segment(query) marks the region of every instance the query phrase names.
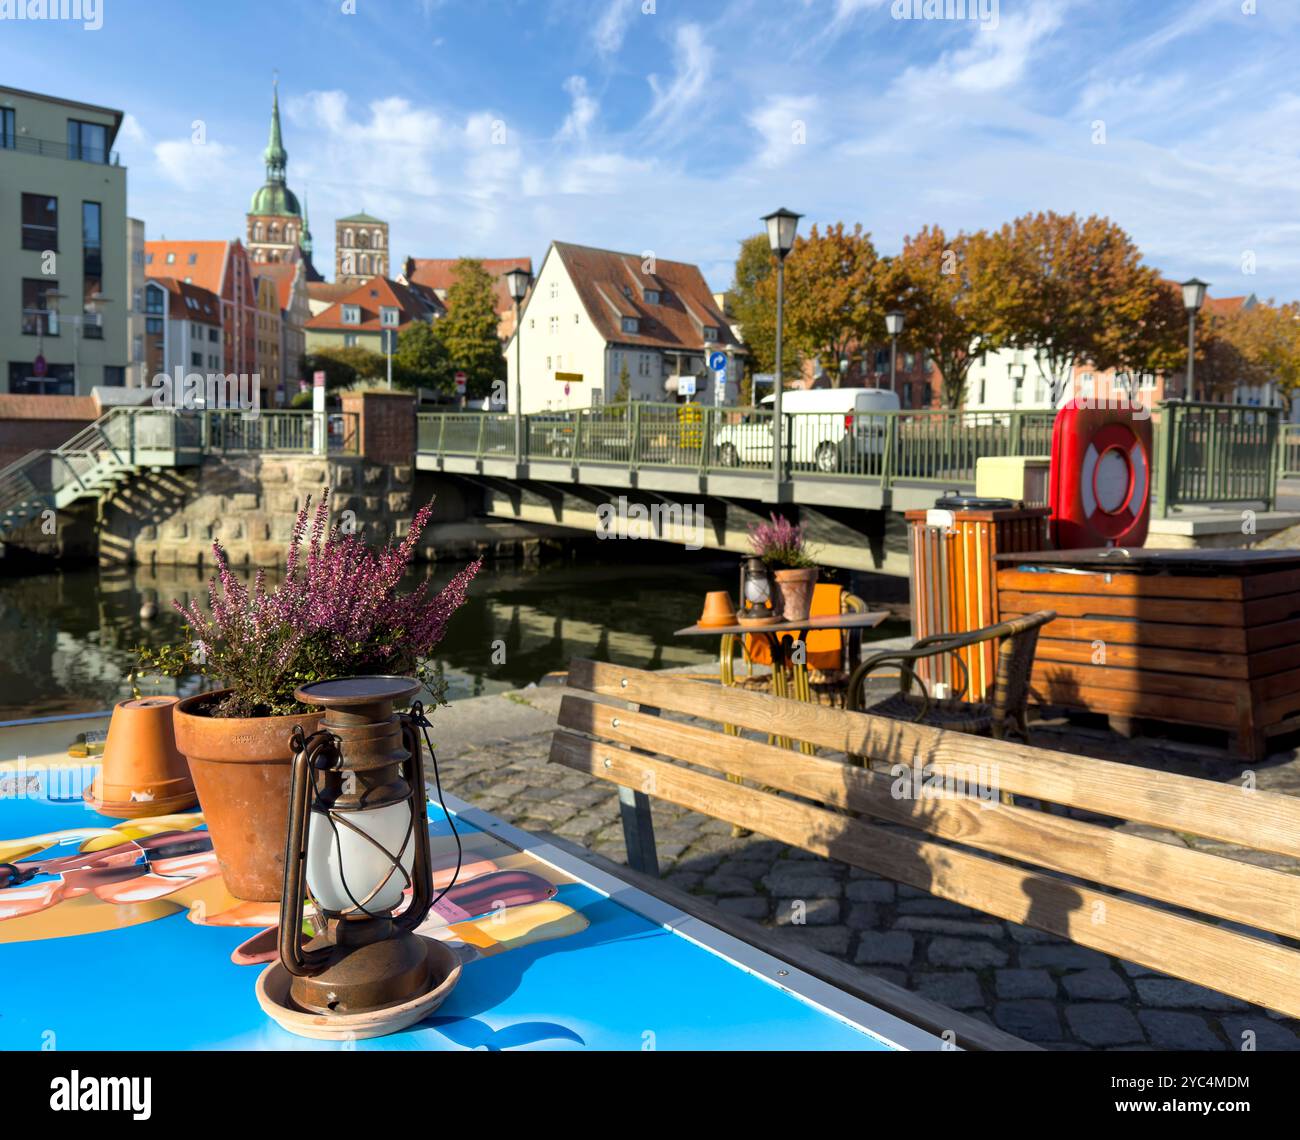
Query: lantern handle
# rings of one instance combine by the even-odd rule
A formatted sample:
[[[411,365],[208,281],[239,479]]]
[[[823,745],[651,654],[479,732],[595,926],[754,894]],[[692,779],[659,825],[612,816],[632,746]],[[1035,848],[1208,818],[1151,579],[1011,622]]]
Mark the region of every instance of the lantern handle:
[[[429,911],[457,881],[463,864],[463,846],[452,815],[445,806],[436,754],[428,735],[431,725],[422,702],[417,700],[411,704],[409,712],[398,714],[410,756],[410,783],[412,787],[412,809],[414,826],[418,828],[413,871],[412,903],[394,921],[396,927],[404,931],[412,930],[423,922]],[[452,877],[436,897],[430,898],[432,890],[432,874],[429,857],[427,796],[420,736],[429,749],[439,805],[456,842],[457,860]]]
[[[281,962],[290,974],[297,977],[307,976],[325,965],[329,954],[327,947],[307,952],[301,945],[302,914],[305,902],[306,851],[312,783],[311,772],[312,767],[331,767],[329,753],[337,760],[336,737],[321,729],[307,738],[300,724],[294,728],[289,743],[294,756],[292,769],[288,831],[284,864],[284,876],[279,927],[279,950]]]

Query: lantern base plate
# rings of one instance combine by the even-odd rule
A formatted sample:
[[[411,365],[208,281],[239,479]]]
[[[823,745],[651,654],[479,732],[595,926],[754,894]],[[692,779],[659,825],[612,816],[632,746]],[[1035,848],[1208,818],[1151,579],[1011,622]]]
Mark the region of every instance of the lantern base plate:
[[[304,1009],[291,998],[290,989],[293,978],[278,960],[272,963],[260,974],[256,986],[256,996],[263,1011],[283,1029],[298,1036],[321,1040],[354,1040],[371,1038],[393,1033],[413,1025],[437,1009],[455,987],[460,977],[461,963],[456,953],[443,942],[417,935],[424,945],[428,960],[429,984],[422,993],[401,1003],[361,1013],[319,1013]]]
[[[739,616],[737,620],[739,625],[758,628],[778,624],[783,620],[778,616],[766,616],[758,618]]]

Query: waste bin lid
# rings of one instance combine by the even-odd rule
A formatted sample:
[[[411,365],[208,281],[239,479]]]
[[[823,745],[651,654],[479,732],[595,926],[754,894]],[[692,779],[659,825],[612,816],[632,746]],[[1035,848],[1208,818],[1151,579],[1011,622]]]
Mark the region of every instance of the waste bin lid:
[[[950,510],[999,510],[1016,508],[1019,504],[1011,499],[979,496],[975,494],[951,490],[944,493],[935,503],[935,508]]]

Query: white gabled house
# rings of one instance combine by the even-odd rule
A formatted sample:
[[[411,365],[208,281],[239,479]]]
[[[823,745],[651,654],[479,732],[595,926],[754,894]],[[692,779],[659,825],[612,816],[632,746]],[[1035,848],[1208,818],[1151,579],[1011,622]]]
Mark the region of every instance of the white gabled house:
[[[508,400],[513,411],[516,387],[516,347],[522,359],[522,412],[576,409],[612,403],[617,399],[625,365],[630,399],[663,402],[686,402],[681,377],[695,377],[697,401],[713,404],[716,396],[714,374],[708,368],[709,355],[718,350],[727,357],[727,402],[734,402],[745,352],[697,266],[553,241],[521,310],[521,326],[505,345],[509,374]]]

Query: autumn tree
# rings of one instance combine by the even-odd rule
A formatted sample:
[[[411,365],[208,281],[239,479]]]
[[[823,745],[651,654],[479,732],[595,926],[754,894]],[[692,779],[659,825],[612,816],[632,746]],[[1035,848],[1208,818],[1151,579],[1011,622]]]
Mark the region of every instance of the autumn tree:
[[[776,263],[766,233],[759,233],[742,240],[735,268],[732,289],[732,310],[750,353],[751,371],[771,373],[775,371],[776,283]],[[783,377],[795,375],[802,369],[798,348],[787,335],[783,341]]]
[[[904,240],[901,256],[887,263],[880,275],[882,293],[891,308],[896,304],[904,313],[904,331],[899,343],[927,355],[940,375],[941,400],[944,407],[957,408],[964,398],[970,368],[981,353],[999,347],[999,338],[993,335],[993,304],[1000,284],[994,274],[993,240],[982,231],[972,235],[958,233],[950,239],[940,227],[933,225]]]
[[[451,370],[466,372],[468,395],[480,397],[489,396],[498,380],[504,386],[507,373],[507,365],[498,334],[498,320],[493,278],[478,259],[460,259],[455,270],[455,279],[448,291],[446,301],[448,312],[434,327],[438,338],[446,349]]]
[[[1300,386],[1300,303],[1293,302],[1279,305],[1271,301],[1224,311],[1209,311],[1198,326],[1196,379],[1201,392],[1229,394],[1236,384],[1258,385],[1275,382],[1287,409]]]
[[[1176,329],[1168,289],[1155,270],[1142,264],[1140,251],[1122,228],[1106,218],[1060,215],[1050,211],[1025,215],[1003,226],[990,240],[988,268],[1000,285],[993,295],[988,332],[990,340],[1032,352],[1056,402],[1065,391],[1075,363],[1086,360],[1102,370],[1167,371],[1178,359]]]

